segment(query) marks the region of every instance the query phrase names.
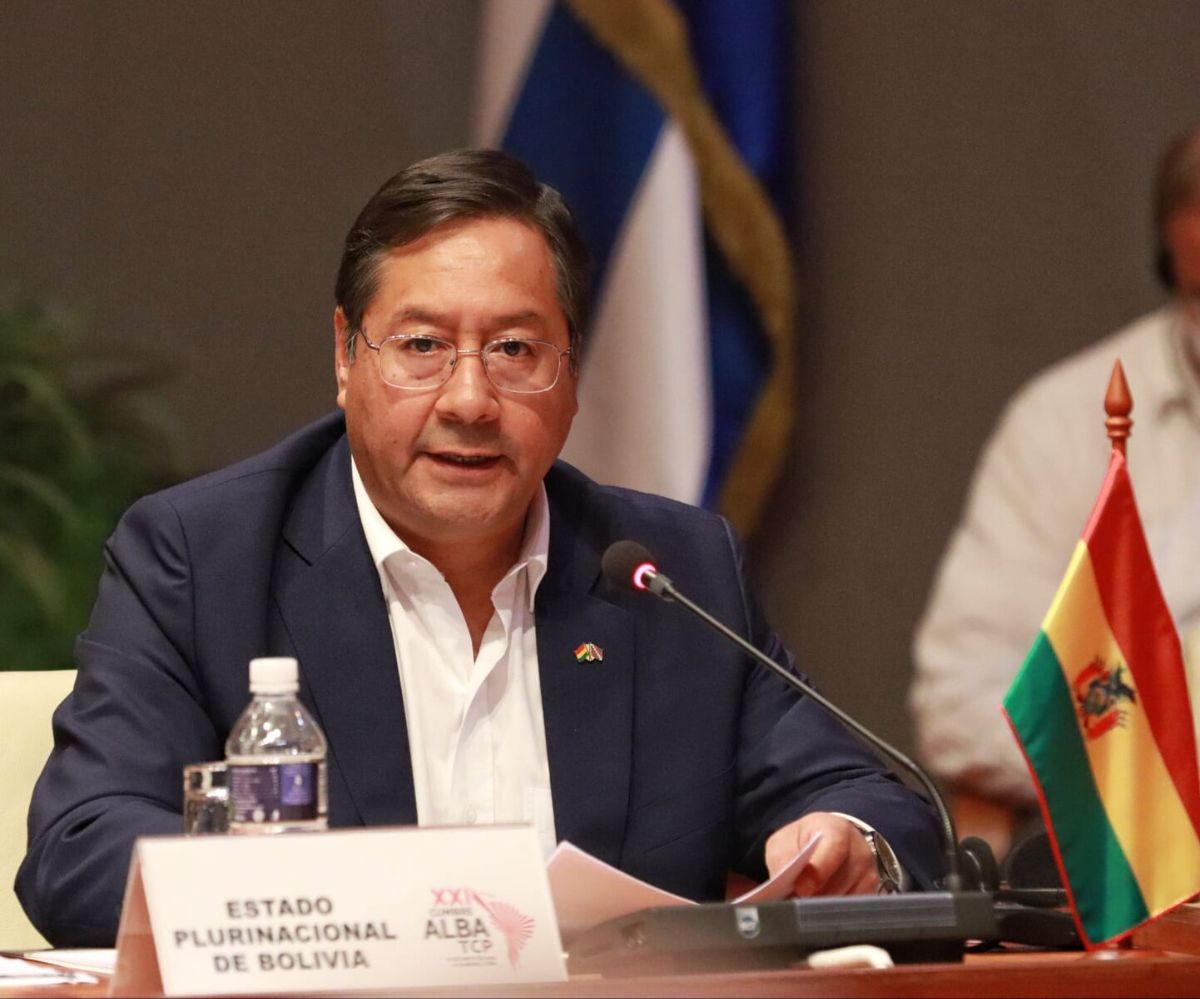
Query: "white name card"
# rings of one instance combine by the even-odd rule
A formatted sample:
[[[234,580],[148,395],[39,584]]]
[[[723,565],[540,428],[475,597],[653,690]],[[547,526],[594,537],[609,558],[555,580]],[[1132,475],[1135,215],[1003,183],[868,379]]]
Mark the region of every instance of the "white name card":
[[[415,988],[450,985],[563,981],[567,975],[538,837],[530,825],[440,828],[382,828],[268,836],[142,838],[135,844],[117,942],[117,964],[110,993],[114,995],[236,995]]]

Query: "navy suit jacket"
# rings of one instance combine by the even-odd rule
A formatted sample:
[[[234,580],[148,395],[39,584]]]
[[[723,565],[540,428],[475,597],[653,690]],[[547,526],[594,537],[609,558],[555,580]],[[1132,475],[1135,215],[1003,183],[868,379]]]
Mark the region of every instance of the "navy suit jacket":
[[[78,680],[54,717],[55,747],[34,792],[29,821],[30,847],[17,879],[17,892],[36,927],[56,945],[112,945],[133,841],[137,836],[181,831],[181,766],[224,757],[223,741],[248,701],[247,662],[257,655],[290,655],[300,661],[301,694],[329,741],[329,814],[331,826],[411,824],[417,820],[404,708],[385,601],[357,514],[343,419],[334,413],[248,461],[143,499],[128,510],[106,548],[106,565],[92,619],[77,643]],[[611,541],[630,537],[655,551],[662,566],[701,604],[780,662],[793,665],[748,592],[741,549],[724,519],[662,498],[600,486],[561,462],[545,478],[551,513],[549,565],[536,596],[537,649],[557,836],[634,875],[694,899],[720,899],[727,869],[761,877],[763,842],[771,832],[807,811],[843,811],[879,828],[919,883],[928,883],[939,865],[935,824],[928,803],[898,782],[835,721],[676,607],[610,585],[600,574],[600,558]],[[602,647],[603,661],[579,663],[573,652],[584,641]]]

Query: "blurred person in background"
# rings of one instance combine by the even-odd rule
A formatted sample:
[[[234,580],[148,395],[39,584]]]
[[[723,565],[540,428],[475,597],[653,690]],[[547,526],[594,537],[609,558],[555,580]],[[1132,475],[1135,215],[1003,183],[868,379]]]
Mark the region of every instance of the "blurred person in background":
[[[1172,141],[1160,160],[1154,197],[1159,277],[1172,296],[1167,304],[1035,376],[1010,401],[978,461],[962,518],[952,535],[914,641],[915,679],[908,699],[916,724],[920,755],[955,794],[961,835],[982,834],[1000,854],[1040,822],[1030,775],[999,707],[1034,640],[1092,507],[1105,472],[1111,445],[1104,432],[1103,399],[1115,359],[1121,359],[1134,403],[1135,430],[1128,456],[1141,516],[1162,590],[1180,633],[1195,700],[1196,649],[1200,649],[1200,325],[1200,130]]]

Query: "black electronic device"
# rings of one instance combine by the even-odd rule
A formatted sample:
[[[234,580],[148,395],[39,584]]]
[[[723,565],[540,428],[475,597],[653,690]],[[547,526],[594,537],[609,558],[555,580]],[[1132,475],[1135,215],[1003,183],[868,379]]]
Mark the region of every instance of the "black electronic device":
[[[699,973],[748,968],[788,967],[816,951],[857,944],[873,944],[884,948],[896,963],[960,961],[966,939],[991,939],[997,932],[991,898],[984,892],[915,892],[884,896],[856,896],[795,899],[751,905],[713,904],[651,908],[608,921],[575,938],[568,950],[568,970],[573,974],[596,973],[614,976]]]
[[[996,935],[991,942],[1019,944],[1059,950],[1081,950],[1084,946],[1072,915],[1065,907],[1058,905],[1030,904],[1029,894],[1023,894],[1019,900],[1006,898],[1006,893],[1002,888],[994,897],[994,916],[996,924]],[[1058,901],[1063,893],[1057,892],[1053,901]]]
[[[683,594],[667,576],[659,570],[652,554],[640,543],[630,540],[613,542],[606,550],[602,559],[602,571],[606,579],[618,586],[649,593],[666,601],[678,604],[793,688],[817,703],[874,749],[902,768],[922,785],[938,813],[945,869],[943,888],[951,893],[961,891],[964,886],[961,871],[961,862],[953,822],[943,797],[930,776],[916,762],[866,727],[803,680],[775,661]]]
[[[960,857],[953,821],[936,784],[919,765],[683,595],[669,578],[659,571],[651,553],[637,542],[625,540],[610,545],[602,560],[603,575],[616,585],[646,592],[680,605],[796,689],[819,704],[872,747],[897,764],[921,784],[938,812],[946,871],[939,890],[888,895],[798,899],[748,906],[713,904],[648,909],[600,924],[573,941],[567,955],[572,972],[601,971],[611,975],[791,965],[813,951],[864,943],[885,947],[895,961],[959,961],[968,944],[1001,941],[1055,947],[1075,947],[1080,944],[1070,914],[997,899],[995,862],[985,843],[966,841]],[[966,856],[970,883],[964,882],[962,856]]]

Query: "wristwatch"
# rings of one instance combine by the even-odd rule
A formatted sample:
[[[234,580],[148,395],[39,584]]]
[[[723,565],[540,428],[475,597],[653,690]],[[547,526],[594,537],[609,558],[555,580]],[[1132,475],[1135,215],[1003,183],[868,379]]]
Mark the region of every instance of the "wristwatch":
[[[866,841],[874,858],[880,883],[877,894],[890,894],[902,891],[902,869],[888,842],[873,829],[859,829]]]

